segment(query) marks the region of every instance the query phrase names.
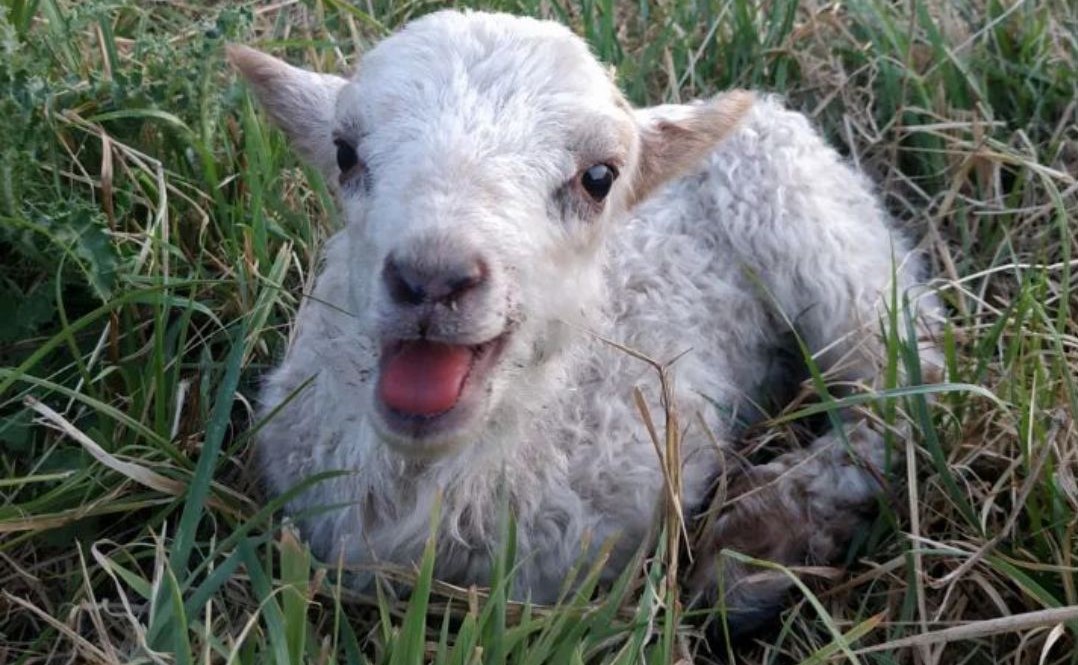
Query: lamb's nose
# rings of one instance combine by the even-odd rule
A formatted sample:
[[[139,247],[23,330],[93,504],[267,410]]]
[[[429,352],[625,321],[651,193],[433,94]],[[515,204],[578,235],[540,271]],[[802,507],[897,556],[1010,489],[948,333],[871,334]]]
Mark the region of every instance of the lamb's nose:
[[[458,300],[484,283],[488,272],[485,264],[481,259],[475,258],[454,263],[428,267],[400,260],[392,254],[384,262],[383,277],[389,294],[395,303],[414,305],[454,301]]]

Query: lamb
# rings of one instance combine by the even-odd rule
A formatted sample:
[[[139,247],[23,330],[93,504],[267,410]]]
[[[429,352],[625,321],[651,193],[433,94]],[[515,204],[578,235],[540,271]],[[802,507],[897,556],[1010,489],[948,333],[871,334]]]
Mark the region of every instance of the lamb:
[[[339,201],[345,227],[328,241],[314,294],[302,304],[287,357],[267,378],[261,402],[267,421],[257,436],[257,463],[270,492],[279,495],[319,472],[346,471],[312,485],[288,504],[318,557],[358,568],[381,562],[409,565],[419,560],[439,501],[436,576],[461,585],[482,584],[490,577],[501,503],[507,502],[518,524],[516,596],[542,603],[554,601],[571,566],[612,544],[604,574],[616,576],[650,537],[664,494],[664,474],[631,392],[638,386],[652,415],[663,411],[654,371],[619,345],[672,363],[672,400],[682,415],[681,504],[694,515],[707,512],[718,478],[729,476],[728,501],[709,519],[685,583],[698,599],[727,603],[735,632],[775,609],[788,585],[784,579],[764,578],[717,555],[723,547],[790,565],[833,560],[878,498],[886,453],[881,426],[855,413],[802,449],[737,473],[728,453],[747,423],[761,418],[760,400],[796,380],[776,359],[795,331],[829,375],[842,382],[879,386],[884,359],[880,334],[892,292],[911,298],[898,328],[915,331],[927,369],[941,364],[931,337],[939,319],[938,301],[918,285],[921,261],[884,213],[868,181],[827,146],[806,118],[772,97],[734,90],[698,103],[633,109],[582,40],[557,23],[497,14],[445,10],[416,20],[366,53],[351,79],[305,71],[247,47],[229,46],[229,57],[300,155],[324,173]]]

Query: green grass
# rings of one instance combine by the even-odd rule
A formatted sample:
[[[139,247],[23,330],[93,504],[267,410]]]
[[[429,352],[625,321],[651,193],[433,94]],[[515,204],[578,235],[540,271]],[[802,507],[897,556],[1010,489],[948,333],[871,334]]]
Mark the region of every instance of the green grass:
[[[247,471],[258,376],[281,354],[300,293],[313,274],[319,245],[335,227],[330,195],[314,173],[298,164],[222,61],[224,41],[247,42],[319,70],[337,71],[398,25],[441,4],[311,0],[223,4],[136,3],[132,0],[0,0],[0,250],[0,662],[353,663],[659,663],[703,653],[697,623],[671,603],[663,546],[597,596],[594,571],[580,570],[581,585],[553,609],[508,602],[512,550],[501,551],[491,590],[455,589],[432,579],[430,552],[416,571],[384,571],[415,582],[409,601],[384,584],[369,598],[341,588],[331,563],[316,563],[275,512],[285,498],[264,504]],[[733,85],[775,90],[813,116],[832,142],[876,179],[891,211],[923,240],[953,320],[945,338],[951,382],[983,390],[945,390],[930,404],[924,391],[895,389],[870,400],[885,418],[910,418],[917,433],[907,453],[909,479],[852,551],[843,577],[795,591],[780,627],[730,657],[745,663],[1076,663],[1078,620],[1078,414],[1076,293],[1072,285],[1078,204],[1078,8],[1064,0],[798,3],[789,0],[637,3],[602,0],[516,0],[486,6],[567,21],[616,67],[623,89],[638,104],[708,95]],[[783,437],[807,411],[778,417],[763,437]],[[912,364],[895,343],[892,366]]]

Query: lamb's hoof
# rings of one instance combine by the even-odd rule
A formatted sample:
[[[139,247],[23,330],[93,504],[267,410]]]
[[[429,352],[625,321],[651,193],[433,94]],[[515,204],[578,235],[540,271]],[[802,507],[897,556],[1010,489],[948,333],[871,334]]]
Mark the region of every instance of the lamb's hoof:
[[[772,603],[747,609],[730,610],[724,613],[717,613],[706,627],[706,637],[709,648],[716,654],[721,654],[733,645],[740,644],[765,633],[777,626],[779,617],[784,605],[781,596]]]

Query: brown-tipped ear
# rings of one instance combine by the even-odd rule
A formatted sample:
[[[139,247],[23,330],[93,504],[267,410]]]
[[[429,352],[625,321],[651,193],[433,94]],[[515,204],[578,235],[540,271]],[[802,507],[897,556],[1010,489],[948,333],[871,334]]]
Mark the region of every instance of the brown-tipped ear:
[[[299,154],[324,172],[331,173],[335,165],[335,149],[332,136],[337,95],[347,81],[341,77],[312,72],[292,66],[274,57],[243,45],[230,44],[226,46],[226,57],[251,86],[257,99],[275,124],[284,131]]]
[[[629,201],[631,207],[646,198],[660,185],[685,173],[699,164],[717,145],[728,134],[735,128],[754,103],[754,93],[742,90],[734,90],[722,94],[703,104],[689,105],[667,105],[643,109],[637,112],[640,129],[640,154]]]

